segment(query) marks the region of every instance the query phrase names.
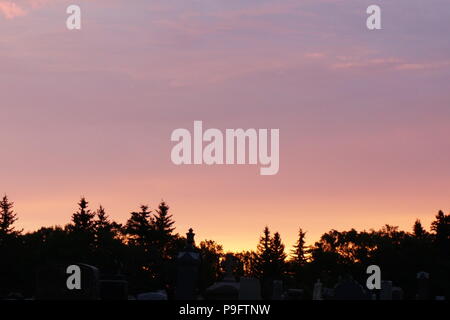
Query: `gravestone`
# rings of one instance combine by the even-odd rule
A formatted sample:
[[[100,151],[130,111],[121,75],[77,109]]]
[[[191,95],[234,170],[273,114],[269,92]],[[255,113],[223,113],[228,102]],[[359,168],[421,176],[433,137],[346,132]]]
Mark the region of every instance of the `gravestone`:
[[[286,293],[285,299],[288,300],[303,300],[304,298],[304,290],[302,289],[288,289]]]
[[[350,278],[340,281],[334,288],[334,300],[370,300],[371,298],[369,294],[365,291],[361,285],[354,280]]]
[[[177,261],[177,280],[175,290],[175,300],[193,300],[196,298],[200,263],[200,255],[195,248],[195,243],[193,230],[192,227],[186,235],[186,245],[183,251],[178,254]]]
[[[399,287],[392,287],[392,300],[403,300],[403,294],[404,296],[403,289]]]
[[[322,300],[322,284],[319,278],[315,284],[314,283],[313,296],[313,300]]]
[[[390,281],[382,280],[381,283],[380,300],[392,300],[392,281]]]
[[[11,292],[6,296],[5,300],[25,300],[25,298],[21,293],[17,292]],[[0,300],[2,300],[1,298]]]
[[[237,300],[239,296],[239,283],[233,282],[218,282],[207,288],[204,296],[206,300]]]
[[[417,296],[416,296],[418,300],[425,300],[429,299],[429,294],[430,280],[429,273],[421,271],[423,272],[417,272],[417,285],[418,289]]]
[[[272,300],[282,300],[283,298],[283,282],[280,280],[274,280],[273,283],[273,289]]]
[[[322,299],[325,300],[332,300],[334,297],[334,289],[332,288],[322,287]]]
[[[239,300],[261,300],[261,287],[259,279],[246,277],[242,277],[241,276],[240,281]]]
[[[118,275],[112,277],[109,279],[104,279],[100,281],[100,295],[102,300],[128,300],[128,283],[122,276]]]
[[[168,300],[167,295],[167,293],[163,290],[159,290],[161,291],[142,293],[137,295],[136,298],[138,300]]]
[[[262,298],[265,300],[271,299],[272,297],[273,291],[274,277],[270,276],[268,276],[268,277],[261,280],[262,290],[261,295],[262,293]]]
[[[224,265],[225,271],[224,279],[222,281],[214,283],[212,286],[208,287],[205,291],[205,300],[238,300],[240,285],[236,281],[233,275],[233,269],[235,265],[235,257],[231,254],[227,254],[226,256]]]
[[[50,265],[42,267],[37,271],[36,286],[36,292],[35,296],[37,300],[100,300],[99,275],[98,269],[90,265],[78,263],[79,264],[73,264],[80,268],[81,272],[81,288],[70,290],[67,285],[67,280],[71,274],[66,274],[67,267],[70,265]]]

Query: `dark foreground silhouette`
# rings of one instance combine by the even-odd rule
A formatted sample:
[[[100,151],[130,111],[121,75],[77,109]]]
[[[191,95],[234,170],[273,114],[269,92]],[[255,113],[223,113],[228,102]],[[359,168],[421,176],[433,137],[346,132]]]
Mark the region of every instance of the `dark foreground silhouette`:
[[[175,232],[174,222],[165,201],[153,212],[143,205],[139,211],[132,212],[124,225],[110,220],[102,206],[96,211],[89,210],[87,199],[81,198],[78,211],[72,214],[70,223],[63,227],[43,227],[34,232],[25,233],[14,226],[17,216],[8,197],[4,196],[0,203],[0,299],[140,299],[147,300],[170,299],[414,299],[450,299],[450,215],[439,211],[428,232],[417,219],[411,232],[400,231],[397,227],[387,225],[380,230],[360,231],[353,230],[339,232],[334,229],[326,233],[312,246],[305,246],[305,233],[299,228],[298,241],[288,256],[279,233],[271,233],[268,227],[265,228],[255,251],[224,253],[222,246],[211,240],[205,240],[196,245],[192,228],[184,237]],[[381,290],[370,290],[366,287],[367,269],[371,265],[379,265],[383,281]],[[82,273],[81,290],[69,290],[68,285],[70,274],[67,269],[69,265],[76,265]]]

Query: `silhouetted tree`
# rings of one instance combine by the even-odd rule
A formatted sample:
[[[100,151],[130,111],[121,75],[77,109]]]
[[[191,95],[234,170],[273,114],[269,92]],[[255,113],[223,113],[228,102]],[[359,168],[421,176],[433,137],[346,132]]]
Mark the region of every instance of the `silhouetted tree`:
[[[136,290],[142,290],[145,288],[158,289],[161,285],[161,277],[162,261],[156,245],[156,234],[154,226],[154,219],[147,205],[141,205],[140,211],[132,213],[125,226],[126,237],[130,254],[128,263],[129,271],[133,280],[136,285]]]
[[[169,257],[168,256],[167,248],[168,250],[168,245],[172,238],[172,233],[175,229],[173,226],[175,222],[172,219],[172,215],[168,215],[169,208],[163,200],[159,205],[153,220],[156,239],[157,239],[157,244],[161,254],[161,257],[165,258]]]
[[[257,246],[257,251],[254,253],[252,269],[252,273],[258,278],[263,279],[271,275],[272,244],[271,237],[269,228],[266,226],[261,237]]]
[[[104,272],[111,273],[116,273],[120,271],[121,263],[119,256],[123,250],[123,243],[120,238],[122,232],[120,224],[110,220],[101,204],[99,208],[96,212],[96,220],[94,221],[95,227],[95,258],[100,269]]]
[[[147,205],[141,205],[141,211],[137,212],[132,212],[130,217],[127,222],[125,226],[125,230],[127,234],[129,243],[143,247],[148,248],[153,242],[155,238],[154,220],[149,209]]]
[[[101,246],[106,245],[117,237],[121,227],[120,225],[113,221],[110,221],[109,217],[106,213],[105,209],[100,205],[100,206],[96,213],[97,218],[94,222],[95,229],[96,241],[97,246]]]
[[[444,255],[450,255],[450,214],[446,215],[442,210],[440,210],[431,225],[431,230],[435,232],[435,237],[437,246],[441,249]]]
[[[86,262],[91,261],[94,255],[95,245],[95,212],[92,212],[88,207],[88,201],[82,196],[78,205],[78,210],[72,214],[71,221],[66,227],[67,235],[71,243],[73,244],[69,250],[72,254],[73,261]]]
[[[88,209],[88,202],[83,196],[78,204],[79,208],[78,211],[73,214],[71,219],[72,219],[71,223],[68,227],[69,230],[75,232],[84,232],[89,233],[93,235],[95,228],[95,220],[94,222],[95,213]]]
[[[290,252],[292,252],[293,261],[297,264],[301,266],[305,264],[307,262],[306,255],[306,248],[305,243],[306,232],[303,231],[302,228],[299,228],[298,236],[298,240],[294,246],[294,249]]]
[[[202,259],[200,274],[200,278],[201,290],[205,289],[217,281],[221,274],[220,261],[224,256],[223,247],[212,240],[205,240],[200,243],[199,249]]]
[[[172,235],[172,233],[175,229],[172,224],[176,223],[172,220],[172,215],[169,215],[168,212],[169,208],[163,200],[159,205],[158,210],[156,210],[155,219],[155,230],[159,233],[168,237]]]
[[[15,229],[13,225],[17,220],[17,214],[13,210],[14,203],[9,201],[7,195],[4,195],[0,203],[0,246],[3,241],[6,241],[6,238],[10,238],[18,236],[22,232]]]
[[[18,291],[21,285],[21,271],[24,271],[20,263],[22,259],[21,254],[22,253],[20,249],[22,248],[20,235],[22,230],[16,230],[13,225],[17,220],[17,216],[13,209],[14,204],[8,198],[5,194],[0,202],[0,285],[0,298],[8,293],[8,291]]]
[[[101,231],[112,232],[112,225],[110,222],[105,210],[101,204],[99,208],[96,213],[97,218],[94,223],[95,223],[95,227],[97,232]]]
[[[254,259],[256,253],[252,251],[241,251],[243,252],[235,253],[235,256],[238,260],[238,262],[236,270],[236,275],[239,277],[250,277],[254,275],[253,271]]]
[[[185,247],[186,239],[174,233],[174,222],[168,212],[169,208],[163,201],[153,216],[147,206],[141,206],[140,212],[132,212],[124,227],[110,219],[102,206],[95,212],[89,211],[87,199],[81,198],[77,212],[73,214],[70,223],[64,228],[58,226],[40,229],[24,234],[15,228],[17,217],[13,210],[13,204],[5,195],[0,202],[0,298],[6,296],[11,292],[20,292],[32,297],[34,290],[35,273],[31,272],[46,264],[63,264],[83,262],[99,267],[102,277],[115,276],[119,265],[129,283],[130,293],[156,290],[166,288],[172,294],[176,279],[176,255]],[[310,297],[315,280],[320,278],[326,287],[333,287],[340,276],[350,275],[362,284],[367,278],[366,269],[369,264],[380,265],[384,279],[392,279],[395,285],[404,288],[405,298],[414,299],[416,291],[416,272],[421,271],[430,272],[431,294],[450,296],[450,215],[440,211],[431,225],[431,232],[427,232],[419,220],[415,221],[412,232],[401,231],[398,227],[386,225],[379,230],[359,231],[352,229],[345,231],[331,230],[323,234],[319,240],[307,249],[305,243],[305,234],[301,228],[292,255],[293,259],[286,261],[285,248],[279,233],[271,234],[268,227],[265,228],[255,251],[246,251],[232,255],[240,260],[233,266],[235,276],[255,276],[261,279],[263,298],[271,298],[273,280],[282,278],[286,287],[303,288]],[[223,247],[212,240],[206,240],[200,243],[198,251],[202,258],[200,273],[202,290],[221,278],[222,273]]]
[[[413,233],[416,238],[423,238],[427,233],[425,229],[423,227],[419,219],[416,219],[416,220],[413,227]]]
[[[284,252],[284,245],[278,232],[276,232],[272,238],[268,227],[266,226],[261,237],[255,254],[253,260],[253,273],[262,281],[263,289],[263,297],[270,298],[272,291],[273,280],[281,278],[284,270],[284,263],[286,256]]]
[[[273,265],[273,275],[276,277],[280,277],[283,273],[285,265],[285,261],[287,256],[285,253],[285,246],[282,242],[280,234],[276,231],[271,242],[271,246],[272,256],[271,261]]]

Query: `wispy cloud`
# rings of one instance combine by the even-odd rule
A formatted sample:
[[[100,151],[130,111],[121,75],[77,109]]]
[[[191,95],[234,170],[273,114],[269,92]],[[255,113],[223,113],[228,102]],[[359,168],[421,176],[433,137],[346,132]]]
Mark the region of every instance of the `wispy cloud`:
[[[420,62],[413,62],[398,58],[391,57],[385,58],[372,58],[350,57],[344,57],[340,56],[342,57],[337,57],[337,62],[333,63],[332,66],[333,69],[350,69],[354,68],[363,69],[376,67],[377,68],[381,68],[397,70],[421,70],[441,68],[446,68],[450,66],[450,61],[438,61],[428,62],[424,61]]]
[[[14,19],[14,18],[26,16],[31,10],[40,8],[50,3],[58,1],[59,0],[24,0],[19,2],[19,3],[11,1],[4,1],[0,0],[0,13],[7,19]]]
[[[13,18],[22,16],[26,15],[26,11],[21,7],[15,3],[14,2],[6,1],[0,1],[0,13],[7,19],[13,19]]]
[[[428,69],[445,68],[450,66],[450,61],[435,61],[437,62],[423,63],[405,63],[401,64],[396,67],[397,70],[423,70]]]
[[[326,54],[321,52],[309,52],[311,53],[306,53],[304,56],[307,58],[317,59],[326,57]]]

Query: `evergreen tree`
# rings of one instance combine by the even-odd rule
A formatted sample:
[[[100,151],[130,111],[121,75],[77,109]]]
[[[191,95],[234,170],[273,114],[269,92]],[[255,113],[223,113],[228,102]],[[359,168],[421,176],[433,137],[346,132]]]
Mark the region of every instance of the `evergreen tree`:
[[[141,211],[137,212],[132,212],[130,217],[126,224],[125,229],[128,236],[128,239],[131,244],[138,245],[143,247],[147,247],[153,243],[154,239],[154,220],[151,215],[151,211],[148,210],[148,206],[142,204]]]
[[[262,296],[267,299],[271,297],[273,289],[273,280],[280,279],[283,274],[285,263],[286,254],[284,252],[285,247],[281,240],[280,234],[277,231],[272,238],[268,227],[266,226],[258,244],[256,253],[254,254],[253,263],[253,274],[261,280],[262,288]]]
[[[172,233],[175,229],[173,226],[175,222],[172,219],[172,215],[169,215],[168,212],[169,208],[163,200],[159,206],[154,217],[154,227],[156,235],[160,243],[161,247],[165,247],[168,241],[171,239]]]
[[[95,222],[94,220],[95,216],[95,212],[91,212],[88,208],[88,202],[83,196],[78,204],[79,206],[79,210],[72,215],[72,222],[69,226],[69,231],[80,232],[85,232],[89,233],[94,234],[95,226]]]
[[[254,254],[253,263],[253,273],[257,278],[263,279],[271,275],[271,270],[272,248],[272,242],[270,232],[268,227],[266,226],[261,237],[257,246],[257,250]]]
[[[78,204],[79,207],[76,213],[72,213],[71,222],[66,228],[69,240],[72,245],[70,248],[72,259],[80,261],[87,261],[91,260],[94,253],[93,250],[95,247],[95,212],[92,212],[88,207],[88,202],[83,196]]]
[[[115,222],[110,220],[104,208],[100,204],[100,206],[96,213],[97,218],[94,222],[95,226],[95,230],[97,246],[102,246],[106,245],[112,241],[116,236],[119,231],[120,233],[120,225]]]
[[[100,205],[99,209],[96,211],[95,230],[95,258],[101,270],[108,273],[114,273],[120,270],[121,266],[121,262],[118,256],[123,247],[123,243],[118,236],[121,232],[121,225],[115,222],[110,220],[104,208]]]
[[[101,230],[105,229],[109,229],[109,228],[111,225],[109,221],[109,217],[108,217],[104,208],[101,204],[99,207],[99,208],[96,213],[97,217],[97,219],[95,223],[97,229]]]
[[[423,227],[420,220],[418,219],[416,219],[416,220],[413,227],[413,235],[417,238],[423,238],[427,233],[425,229]]]
[[[4,195],[0,203],[0,243],[4,241],[8,237],[15,237],[19,235],[21,231],[16,230],[13,224],[18,220],[17,215],[13,210],[14,203],[9,201],[7,195]]]
[[[156,241],[154,225],[154,219],[147,205],[142,205],[139,212],[132,212],[125,226],[126,238],[128,242],[128,248],[133,254],[128,264],[132,269],[130,275],[134,282],[138,284],[138,290],[144,290],[149,288],[154,289],[161,286],[163,280],[161,276],[163,267],[156,247]]]
[[[155,240],[160,260],[161,259],[168,259],[170,255],[171,248],[170,243],[173,239],[172,233],[175,228],[172,227],[174,223],[172,219],[172,215],[169,215],[168,212],[169,208],[163,200],[158,207],[154,216],[154,224]]]
[[[450,214],[448,215],[444,214],[444,212],[440,210],[436,216],[435,221],[432,222],[431,226],[431,230],[435,232],[435,237],[437,246],[445,252],[450,255]]]
[[[299,230],[297,243],[294,245],[294,249],[292,251],[292,253],[293,259],[295,263],[301,266],[305,264],[307,262],[306,255],[306,249],[305,242],[306,232],[304,232],[300,227]]]
[[[276,232],[271,240],[271,263],[272,267],[271,268],[271,272],[273,277],[280,278],[282,275],[284,271],[285,264],[285,260],[287,256],[285,253],[285,246],[282,242],[280,234]]]

